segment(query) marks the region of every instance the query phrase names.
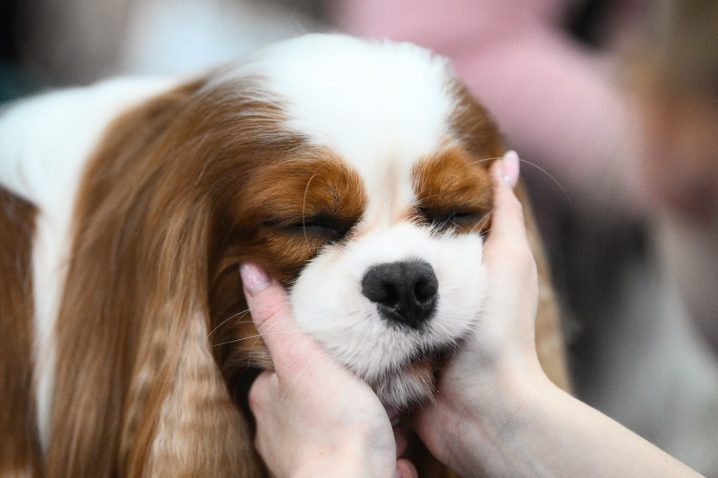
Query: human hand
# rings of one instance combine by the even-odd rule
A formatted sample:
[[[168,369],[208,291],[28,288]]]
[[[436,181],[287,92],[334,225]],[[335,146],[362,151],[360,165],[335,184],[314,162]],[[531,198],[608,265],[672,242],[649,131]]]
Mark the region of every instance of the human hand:
[[[275,370],[263,372],[254,382],[249,392],[249,404],[257,422],[256,449],[274,476],[358,476],[415,478],[418,473],[407,459],[397,459],[404,451],[406,441],[398,432],[394,432],[384,407],[368,385],[347,371],[329,357],[318,343],[298,329],[293,322],[285,292],[277,282],[270,280],[262,270],[251,264],[243,264],[240,269],[246,297],[255,324],[271,354]]]
[[[441,460],[460,471],[476,473],[475,462],[470,465],[464,462],[467,456],[475,457],[476,450],[467,450],[462,447],[491,420],[498,416],[505,417],[506,394],[512,393],[517,385],[546,380],[536,355],[534,326],[538,296],[538,284],[536,264],[528,243],[522,207],[512,190],[518,180],[519,158],[513,151],[493,165],[495,211],[492,218],[492,228],[484,246],[484,260],[489,273],[490,281],[485,310],[480,317],[474,334],[442,374],[436,401],[418,412],[416,418],[417,431],[431,452]]]

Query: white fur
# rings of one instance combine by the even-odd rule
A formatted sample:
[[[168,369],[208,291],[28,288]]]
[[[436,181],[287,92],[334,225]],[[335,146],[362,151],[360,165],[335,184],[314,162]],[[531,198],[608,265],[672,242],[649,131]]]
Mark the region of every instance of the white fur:
[[[462,236],[432,235],[428,228],[406,223],[406,214],[416,202],[411,173],[416,162],[436,153],[453,140],[448,119],[458,103],[452,92],[450,71],[444,59],[411,44],[367,42],[344,36],[311,35],[282,43],[266,50],[221,78],[219,83],[245,76],[264,78],[270,94],[277,95],[288,116],[287,127],[305,135],[314,144],[326,147],[339,155],[361,177],[368,203],[359,227],[369,230],[345,247],[327,247],[300,275],[290,295],[298,325],[317,338],[334,357],[375,386],[385,404],[398,408],[418,399],[426,398],[427,386],[397,372],[421,352],[454,343],[468,334],[480,312],[486,275],[481,262],[481,239],[476,235]],[[436,314],[425,331],[416,331],[392,327],[377,314],[376,306],[361,294],[361,281],[366,270],[374,264],[419,258],[432,265],[439,281],[439,302]]]
[[[395,211],[404,209],[414,198],[410,180],[410,170],[416,161],[434,152],[449,136],[448,117],[455,107],[455,99],[451,94],[450,73],[447,60],[410,43],[369,42],[346,36],[313,34],[286,41],[264,50],[217,80],[223,82],[246,76],[265,78],[267,84],[262,86],[278,97],[289,117],[287,126],[307,136],[315,144],[327,147],[338,154],[361,175],[369,200],[368,215],[379,219],[389,217],[382,213],[389,207]]]
[[[75,196],[82,170],[109,123],[124,110],[158,92],[168,88],[171,83],[166,80],[119,79],[105,82],[86,88],[79,88],[47,94],[24,100],[13,105],[0,116],[0,183],[12,192],[35,204],[38,210],[33,251],[33,284],[35,303],[35,342],[34,346],[36,393],[41,444],[46,447],[49,436],[49,423],[55,359],[53,330],[58,310],[66,270],[70,241],[71,216],[74,209]]]
[[[449,234],[433,236],[429,228],[403,222],[389,228],[375,231],[344,246],[332,246],[326,249],[304,269],[291,291],[290,298],[298,325],[317,339],[334,357],[361,377],[375,385],[387,385],[389,389],[382,398],[385,403],[397,408],[426,397],[415,393],[398,393],[394,387],[411,387],[412,383],[408,379],[392,384],[387,381],[400,379],[396,373],[409,364],[420,353],[454,345],[471,331],[480,312],[484,296],[486,273],[482,261],[482,239],[476,234],[455,235]],[[433,268],[439,283],[438,302],[435,315],[428,323],[426,329],[418,330],[392,326],[379,315],[375,305],[361,293],[361,283],[365,272],[374,265],[418,258],[429,263]],[[417,386],[424,395],[428,391]]]

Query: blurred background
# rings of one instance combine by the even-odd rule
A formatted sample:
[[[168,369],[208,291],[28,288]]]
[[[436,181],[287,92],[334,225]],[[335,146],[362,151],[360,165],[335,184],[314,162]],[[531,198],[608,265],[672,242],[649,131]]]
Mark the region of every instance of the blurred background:
[[[340,0],[4,0],[0,5],[0,108],[11,100],[51,88],[85,84],[113,75],[187,75],[236,58],[263,45],[311,31],[340,31],[368,37],[411,41],[451,57],[460,77],[496,118],[508,143],[523,157],[522,173],[530,188],[551,261],[562,305],[576,395],[708,476],[718,476],[718,182],[718,1],[714,0]]]

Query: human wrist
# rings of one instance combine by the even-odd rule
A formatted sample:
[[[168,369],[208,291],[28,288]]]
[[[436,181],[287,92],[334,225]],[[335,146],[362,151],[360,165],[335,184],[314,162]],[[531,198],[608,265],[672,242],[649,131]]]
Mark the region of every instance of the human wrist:
[[[547,377],[538,364],[534,367],[525,364],[503,363],[484,376],[479,383],[472,385],[470,392],[463,394],[464,400],[453,400],[449,406],[451,417],[449,421],[455,425],[450,437],[446,437],[443,461],[463,475],[470,476],[482,470],[488,475],[496,474],[504,464],[500,463],[502,457],[511,456],[513,447],[511,436],[522,424],[537,419],[542,409],[533,406],[538,403],[544,404],[554,399],[556,391],[560,391]]]
[[[543,385],[549,381],[539,361],[535,348],[530,347],[520,348],[504,346],[499,353],[493,353],[488,356],[476,355],[463,362],[458,368],[452,371],[451,378],[454,383],[461,383],[463,390],[457,390],[457,397],[464,397],[472,404],[480,409],[485,406],[493,408],[499,405],[506,405],[506,398],[519,398],[533,388]],[[470,376],[472,379],[468,389],[466,380],[461,378]]]
[[[358,440],[352,440],[338,444],[336,443],[329,447],[316,449],[306,453],[299,461],[300,463],[295,472],[291,473],[292,478],[340,477],[344,478],[365,477],[376,477],[393,476],[393,459],[384,466],[373,459],[368,452],[371,448],[370,444],[362,443]],[[387,468],[386,474],[382,468]]]

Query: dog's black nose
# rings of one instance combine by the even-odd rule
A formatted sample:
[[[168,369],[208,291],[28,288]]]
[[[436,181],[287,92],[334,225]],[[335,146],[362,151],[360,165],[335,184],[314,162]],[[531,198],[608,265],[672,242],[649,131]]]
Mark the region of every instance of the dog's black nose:
[[[382,317],[392,322],[404,324],[416,329],[433,316],[438,298],[438,281],[431,265],[426,262],[418,260],[412,260],[380,264],[372,267],[365,273],[362,282],[362,292],[368,299],[377,304],[377,309]]]

